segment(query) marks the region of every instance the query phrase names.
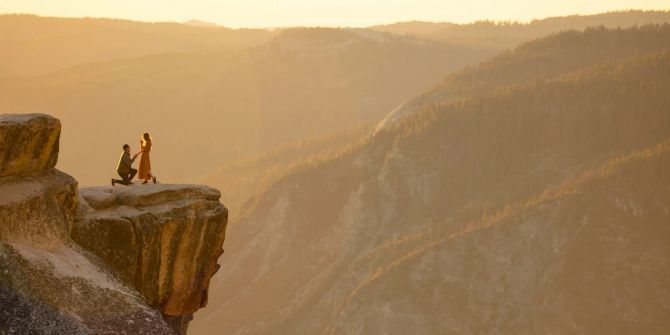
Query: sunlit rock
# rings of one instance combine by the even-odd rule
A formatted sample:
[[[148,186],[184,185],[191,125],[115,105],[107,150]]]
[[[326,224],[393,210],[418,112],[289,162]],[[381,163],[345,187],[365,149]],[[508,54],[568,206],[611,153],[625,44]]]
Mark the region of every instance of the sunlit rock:
[[[218,268],[216,261],[221,254],[227,220],[227,209],[218,202],[219,191],[205,186],[191,185],[155,185],[151,184],[126,187],[105,187],[83,188],[79,191],[81,204],[88,204],[90,209],[81,213],[74,224],[73,240],[97,255],[116,271],[127,284],[132,285],[147,298],[149,304],[158,308],[167,317],[189,316],[206,304],[209,281]]]
[[[22,173],[36,172],[55,167],[58,158],[60,129],[60,121],[46,114],[26,114],[24,115],[0,115],[0,177]]]

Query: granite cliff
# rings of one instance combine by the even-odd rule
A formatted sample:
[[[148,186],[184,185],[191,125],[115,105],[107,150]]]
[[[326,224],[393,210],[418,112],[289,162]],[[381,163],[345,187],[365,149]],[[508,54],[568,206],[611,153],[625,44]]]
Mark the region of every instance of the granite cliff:
[[[194,312],[206,305],[209,281],[218,268],[217,260],[221,254],[227,220],[227,210],[218,200],[221,194],[216,190],[205,186],[191,185],[141,185],[115,188],[105,187],[79,189],[76,179],[55,169],[59,151],[60,122],[55,118],[42,114],[0,115],[0,307],[0,334],[50,333],[63,334],[184,334]]]

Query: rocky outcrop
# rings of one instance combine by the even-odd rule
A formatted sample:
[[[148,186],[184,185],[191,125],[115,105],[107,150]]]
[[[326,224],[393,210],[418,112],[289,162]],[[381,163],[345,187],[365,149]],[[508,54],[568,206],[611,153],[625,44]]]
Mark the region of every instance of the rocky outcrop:
[[[58,156],[60,132],[60,121],[50,116],[42,114],[26,114],[24,115],[0,115],[0,177],[29,172],[37,172],[55,167]]]
[[[227,220],[227,209],[218,202],[220,191],[204,186],[190,185],[160,185],[136,185],[128,187],[104,187],[84,188],[80,190],[80,211],[72,232],[73,239],[79,244],[100,257],[110,267],[119,273],[124,282],[135,287],[147,300],[150,305],[159,309],[164,316],[179,328],[190,319],[193,313],[206,305],[209,281],[218,268],[216,261],[223,251],[221,247],[224,240]]]
[[[219,192],[206,186],[183,185],[147,185],[131,187],[78,189],[76,180],[54,168],[58,155],[59,121],[47,115],[0,115],[0,307],[0,334],[184,334],[193,313],[206,304],[209,280],[218,268],[216,262],[221,253],[227,219],[227,210],[218,202]]]
[[[60,135],[60,122],[56,119],[44,114],[31,114],[27,115],[0,115],[0,240],[25,240],[33,242],[45,242],[57,240],[67,240],[76,209],[76,196],[77,182],[71,177],[54,169],[58,154],[58,139]]]
[[[0,312],[0,334],[172,334],[171,329],[158,311],[150,307],[142,296],[130,287],[124,284],[95,257],[71,242],[56,242],[49,246],[45,246],[26,243],[1,241],[0,246],[0,304],[3,308]]]
[[[9,241],[29,241],[33,243],[51,243],[56,240],[63,241],[67,240],[75,214],[77,203],[77,182],[70,176],[54,169],[49,169],[41,172],[0,177],[0,240]]]

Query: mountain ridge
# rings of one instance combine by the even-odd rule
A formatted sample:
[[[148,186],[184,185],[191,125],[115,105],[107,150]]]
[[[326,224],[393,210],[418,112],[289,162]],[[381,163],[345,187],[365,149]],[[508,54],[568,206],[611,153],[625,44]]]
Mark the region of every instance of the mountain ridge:
[[[212,310],[206,309],[194,322],[193,331],[205,334],[214,327],[233,333],[350,333],[413,332],[417,333],[518,332],[526,329],[550,329],[558,333],[595,332],[602,324],[615,324],[622,329],[644,329],[657,334],[669,326],[658,317],[648,322],[638,317],[626,323],[608,301],[615,298],[596,290],[601,320],[594,324],[574,313],[536,313],[520,306],[546,306],[545,311],[560,311],[561,302],[571,298],[574,311],[590,306],[589,298],[569,294],[581,288],[561,279],[572,273],[594,285],[592,277],[607,274],[581,268],[577,255],[612,243],[626,261],[620,264],[598,252],[585,259],[588,264],[613,266],[617,273],[627,273],[636,261],[649,260],[648,266],[663,272],[670,268],[661,256],[668,233],[654,239],[654,250],[644,251],[639,238],[627,244],[601,239],[589,247],[577,232],[603,229],[605,237],[627,231],[626,220],[646,220],[656,228],[668,217],[661,204],[668,187],[653,180],[665,178],[662,169],[639,169],[640,187],[655,194],[643,202],[654,209],[639,217],[614,214],[627,210],[618,202],[640,203],[645,197],[626,183],[627,177],[606,180],[603,188],[583,189],[582,196],[572,197],[575,181],[611,160],[663,143],[670,137],[670,118],[665,107],[670,103],[667,96],[670,56],[661,33],[643,54],[626,53],[610,62],[605,54],[539,79],[531,77],[490,89],[476,90],[458,99],[427,106],[372,135],[362,145],[281,178],[261,192],[244,216],[231,226],[230,252],[224,258],[229,270],[212,283]],[[630,308],[661,312],[660,297],[630,301]],[[477,222],[496,222],[504,218],[524,222],[515,227],[492,225],[496,229],[472,230]],[[473,231],[453,241],[457,247],[443,246],[432,239],[460,231]],[[635,278],[648,282],[650,287],[662,287],[662,280],[647,272]],[[611,292],[631,282],[602,280]],[[604,197],[608,185],[616,186],[621,199]],[[589,34],[583,31],[548,37],[555,40]],[[648,297],[650,290],[635,285],[636,294]],[[607,222],[612,216],[622,223],[608,228]],[[530,214],[544,207],[552,209],[534,216]],[[506,300],[515,301],[512,308],[500,304]],[[665,153],[656,166],[667,165]],[[243,307],[246,315],[230,314]],[[655,33],[638,31],[638,38]],[[432,248],[450,252],[421,252]],[[626,51],[629,45],[613,44]],[[598,44],[590,43],[588,48],[600,48]],[[577,329],[561,327],[573,323]],[[554,249],[541,248],[548,242]],[[515,258],[505,256],[507,249]]]

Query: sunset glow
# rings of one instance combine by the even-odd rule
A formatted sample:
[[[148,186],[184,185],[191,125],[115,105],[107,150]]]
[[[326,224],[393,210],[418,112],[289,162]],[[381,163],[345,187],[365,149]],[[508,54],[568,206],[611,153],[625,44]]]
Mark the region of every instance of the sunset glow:
[[[341,0],[337,1],[303,0],[196,0],[187,2],[174,0],[71,0],[67,1],[11,0],[0,2],[0,13],[27,13],[48,16],[85,17],[109,17],[145,21],[175,21],[180,22],[195,19],[232,27],[320,26],[365,26],[410,20],[441,21],[464,23],[487,19],[506,21],[528,21],[539,18],[577,14],[589,14],[632,9],[670,9],[670,5],[667,0],[571,0],[555,1],[511,0],[507,1],[491,0],[469,0],[466,7],[461,1],[453,0]]]

